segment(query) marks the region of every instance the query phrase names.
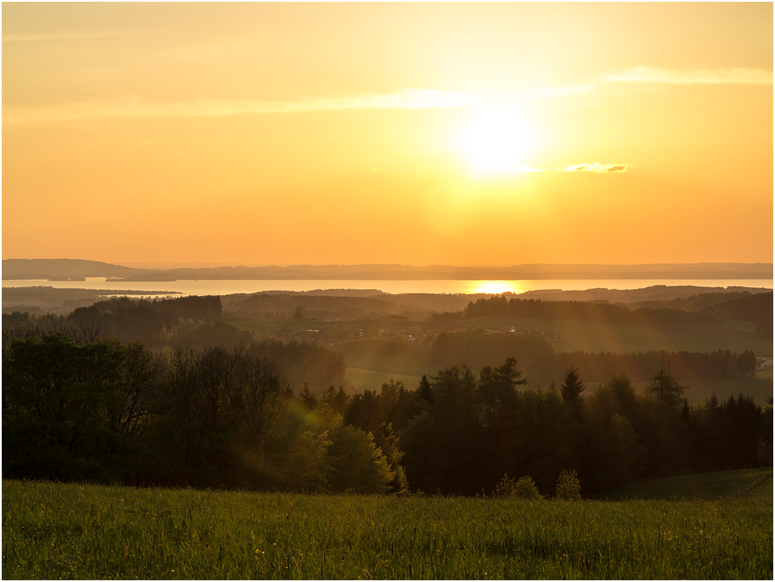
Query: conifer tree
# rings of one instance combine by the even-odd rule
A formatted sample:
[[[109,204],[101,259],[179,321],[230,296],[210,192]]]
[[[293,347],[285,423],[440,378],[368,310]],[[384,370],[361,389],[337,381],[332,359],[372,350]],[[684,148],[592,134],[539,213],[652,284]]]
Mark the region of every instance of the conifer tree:
[[[563,401],[570,403],[576,408],[580,406],[584,399],[583,393],[586,386],[581,379],[576,368],[571,367],[566,373],[563,383],[561,385],[561,394]]]
[[[426,375],[423,375],[418,388],[418,393],[420,398],[425,401],[429,404],[433,404],[435,400],[430,382],[428,380]]]
[[[655,397],[666,404],[669,408],[676,409],[681,404],[684,391],[686,387],[679,385],[677,381],[667,372],[663,368],[652,378],[650,386],[646,388],[646,393]]]
[[[315,396],[310,390],[307,382],[305,382],[302,390],[300,396],[301,401],[307,408],[312,409],[316,406],[317,402],[317,398]]]

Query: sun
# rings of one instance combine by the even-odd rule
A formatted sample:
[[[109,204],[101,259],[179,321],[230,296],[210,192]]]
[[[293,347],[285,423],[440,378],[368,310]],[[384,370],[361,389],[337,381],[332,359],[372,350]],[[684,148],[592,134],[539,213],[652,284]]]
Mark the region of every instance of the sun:
[[[467,292],[477,294],[481,293],[488,294],[517,293],[523,292],[522,287],[518,281],[492,280],[482,280],[480,281],[474,281],[470,282],[470,286]]]
[[[526,159],[535,141],[528,122],[517,108],[488,108],[474,110],[469,123],[464,127],[459,136],[459,145],[475,171],[479,173],[506,172],[514,171],[526,164]]]

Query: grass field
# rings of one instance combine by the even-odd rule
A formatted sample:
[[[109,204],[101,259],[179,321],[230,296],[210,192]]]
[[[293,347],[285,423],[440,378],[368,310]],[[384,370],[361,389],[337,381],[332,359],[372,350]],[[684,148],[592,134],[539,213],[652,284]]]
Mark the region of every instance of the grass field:
[[[753,350],[757,357],[771,357],[773,353],[773,339],[758,337],[755,323],[733,320],[723,321],[700,325],[677,325],[659,328],[578,320],[567,320],[494,316],[469,319],[465,323],[490,329],[497,329],[500,324],[560,335],[560,339],[550,340],[557,352],[584,351],[592,352],[635,353],[655,350],[705,352],[721,349],[739,353],[746,350]]]
[[[263,322],[248,318],[241,317],[226,313],[222,318],[223,322],[229,325],[232,325],[242,330],[254,331],[262,335],[272,335],[277,333],[282,327],[282,323],[274,322]]]
[[[692,498],[698,499],[713,500],[721,498],[734,498],[744,496],[754,499],[760,499],[771,504],[773,499],[773,468],[761,468],[688,475],[684,475],[629,485],[610,490],[597,497],[606,500]]]
[[[685,324],[653,328],[645,326],[567,319],[552,319],[503,316],[490,316],[447,322],[420,322],[387,318],[351,321],[262,322],[225,313],[223,321],[241,329],[252,330],[262,334],[275,334],[282,329],[301,331],[312,327],[316,329],[334,331],[356,331],[369,328],[398,329],[416,326],[436,332],[449,331],[466,327],[482,327],[495,330],[501,325],[505,325],[529,329],[561,337],[550,341],[557,352],[579,351],[633,353],[655,350],[704,352],[721,349],[739,353],[746,350],[753,350],[757,357],[773,357],[773,340],[756,335],[755,323],[736,320],[728,320],[698,325]]]
[[[389,383],[391,379],[397,381],[403,381],[405,389],[414,390],[419,386],[421,376],[398,374],[388,372],[350,367],[346,367],[346,374],[350,387],[358,389],[360,391],[370,390],[379,392],[383,383]]]
[[[441,322],[415,321],[385,317],[381,318],[350,320],[315,320],[296,321],[292,320],[263,322],[226,312],[223,316],[223,322],[244,330],[253,330],[263,334],[275,334],[283,330],[298,332],[311,328],[329,332],[340,332],[345,331],[356,332],[360,330],[371,329],[398,330],[416,326],[436,332],[443,331],[452,331],[465,326],[457,322]]]
[[[331,496],[127,488],[3,481],[2,573],[5,579],[77,578],[206,579],[321,579],[427,579],[607,578],[626,579],[773,579],[772,501],[749,495],[721,501],[584,501],[576,502],[503,500],[482,498],[422,498]]]
[[[420,377],[424,374],[437,374],[439,366],[430,365],[430,344],[397,344],[388,340],[368,340],[362,341],[343,342],[334,347],[344,354],[347,366],[361,369],[388,373],[394,375],[415,376]],[[393,346],[401,349],[392,353],[380,348]]]

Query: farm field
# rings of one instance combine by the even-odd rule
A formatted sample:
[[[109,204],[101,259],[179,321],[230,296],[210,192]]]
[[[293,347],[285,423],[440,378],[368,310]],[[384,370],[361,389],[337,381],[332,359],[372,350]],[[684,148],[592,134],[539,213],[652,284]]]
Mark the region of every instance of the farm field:
[[[698,325],[685,324],[656,328],[623,324],[565,319],[530,318],[504,316],[489,316],[446,322],[411,321],[389,318],[383,318],[370,320],[299,322],[295,321],[261,322],[251,319],[227,314],[223,318],[224,322],[242,329],[255,331],[261,334],[275,334],[284,329],[295,332],[303,331],[312,327],[319,330],[356,332],[361,329],[375,328],[396,329],[415,327],[434,332],[451,331],[462,328],[481,327],[496,331],[501,325],[544,332],[557,352],[583,351],[594,352],[634,353],[661,350],[702,352],[728,349],[734,353],[752,349],[757,357],[773,357],[773,340],[756,335],[756,325],[751,322],[728,320]]]
[[[430,344],[419,344],[399,343],[386,340],[361,340],[363,341],[343,342],[334,347],[344,354],[346,365],[350,367],[402,375],[420,377],[424,374],[437,374],[439,366],[430,362]]]
[[[331,332],[356,332],[367,329],[399,330],[415,326],[419,326],[426,330],[437,332],[442,331],[452,331],[466,326],[456,322],[439,322],[417,321],[387,317],[368,319],[342,320],[314,320],[298,321],[292,320],[263,322],[250,318],[240,316],[226,312],[222,318],[224,322],[240,329],[256,331],[261,334],[276,334],[284,330],[299,332],[312,328],[322,331]]]
[[[719,579],[773,579],[772,501],[756,495],[713,501],[527,501],[480,498],[366,497],[126,488],[11,481],[3,481],[3,575],[6,579],[85,578],[244,579],[253,578],[514,579],[518,578]]]
[[[224,323],[234,326],[242,330],[253,331],[262,335],[269,335],[277,333],[281,329],[282,325],[281,323],[273,322],[263,322],[253,319],[235,316],[231,314],[224,314],[222,319]]]
[[[346,375],[351,389],[356,389],[360,391],[370,390],[379,392],[382,384],[387,383],[391,380],[403,382],[406,389],[413,390],[418,387],[422,376],[400,374],[359,368],[349,367],[346,370]]]
[[[594,352],[635,353],[661,350],[702,352],[728,349],[734,353],[752,349],[757,357],[772,357],[773,343],[771,338],[757,336],[755,323],[736,320],[728,320],[704,324],[684,324],[655,328],[623,324],[565,319],[525,318],[505,316],[491,316],[464,320],[468,325],[496,329],[501,325],[530,329],[549,334],[560,335],[560,339],[549,339],[557,352],[583,351]]]

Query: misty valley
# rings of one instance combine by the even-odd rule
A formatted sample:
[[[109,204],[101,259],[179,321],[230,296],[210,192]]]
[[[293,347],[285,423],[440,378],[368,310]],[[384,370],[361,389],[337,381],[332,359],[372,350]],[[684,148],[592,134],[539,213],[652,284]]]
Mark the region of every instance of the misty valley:
[[[575,470],[585,497],[634,482],[680,474],[761,466],[771,458],[772,357],[772,291],[660,287],[616,292],[616,303],[606,289],[586,292],[588,301],[563,300],[564,292],[496,295],[389,294],[346,290],[173,297],[152,300],[127,296],[100,299],[92,291],[18,287],[3,297],[4,475],[8,477],[336,492],[491,494],[504,476],[530,478],[540,495],[551,495],[562,470]]]
[[[4,563],[12,565],[11,577],[177,577],[352,578],[364,572],[384,578],[477,577],[497,569],[499,577],[611,577],[728,576],[738,555],[757,556],[744,571],[747,577],[766,577],[772,537],[760,524],[772,516],[772,290],[659,286],[628,291],[536,292],[525,294],[391,294],[352,290],[142,298],[141,293],[109,298],[87,289],[17,288],[3,296],[3,473]],[[721,541],[736,538],[738,546],[709,570],[677,541],[632,542],[632,526],[620,520],[614,500],[651,497],[650,505],[626,505],[639,516],[642,537],[657,526],[682,531],[690,546],[700,521]],[[569,525],[563,503],[580,503],[583,498],[592,520]],[[605,537],[615,531],[618,541],[590,560],[586,544]],[[458,513],[485,524],[474,536],[461,540]],[[350,547],[341,524],[371,514]],[[724,521],[705,516],[708,500],[722,498],[729,515]],[[226,539],[236,530],[252,531],[248,549]],[[280,548],[272,541],[293,514],[295,524]],[[544,524],[539,548],[530,521],[518,521],[525,514]],[[194,551],[182,552],[181,534],[203,541]],[[51,548],[48,560],[26,558],[39,544]],[[70,557],[91,554],[94,546],[105,552],[104,563]],[[567,532],[593,524],[587,538],[565,538]],[[432,559],[450,547],[463,547],[457,558]],[[399,533],[419,528],[431,545]],[[512,523],[513,535],[487,524]],[[29,515],[25,507],[44,507],[41,517]],[[376,506],[375,495],[400,505]],[[426,514],[447,513],[428,526]],[[660,500],[685,496],[684,506]],[[210,528],[213,518],[223,524],[219,535]],[[101,530],[118,544],[92,537]],[[739,538],[739,523],[746,523],[746,538]],[[476,556],[491,556],[486,567]]]
[[[2,579],[409,579],[773,579],[773,3],[334,2],[4,2],[2,8]]]

